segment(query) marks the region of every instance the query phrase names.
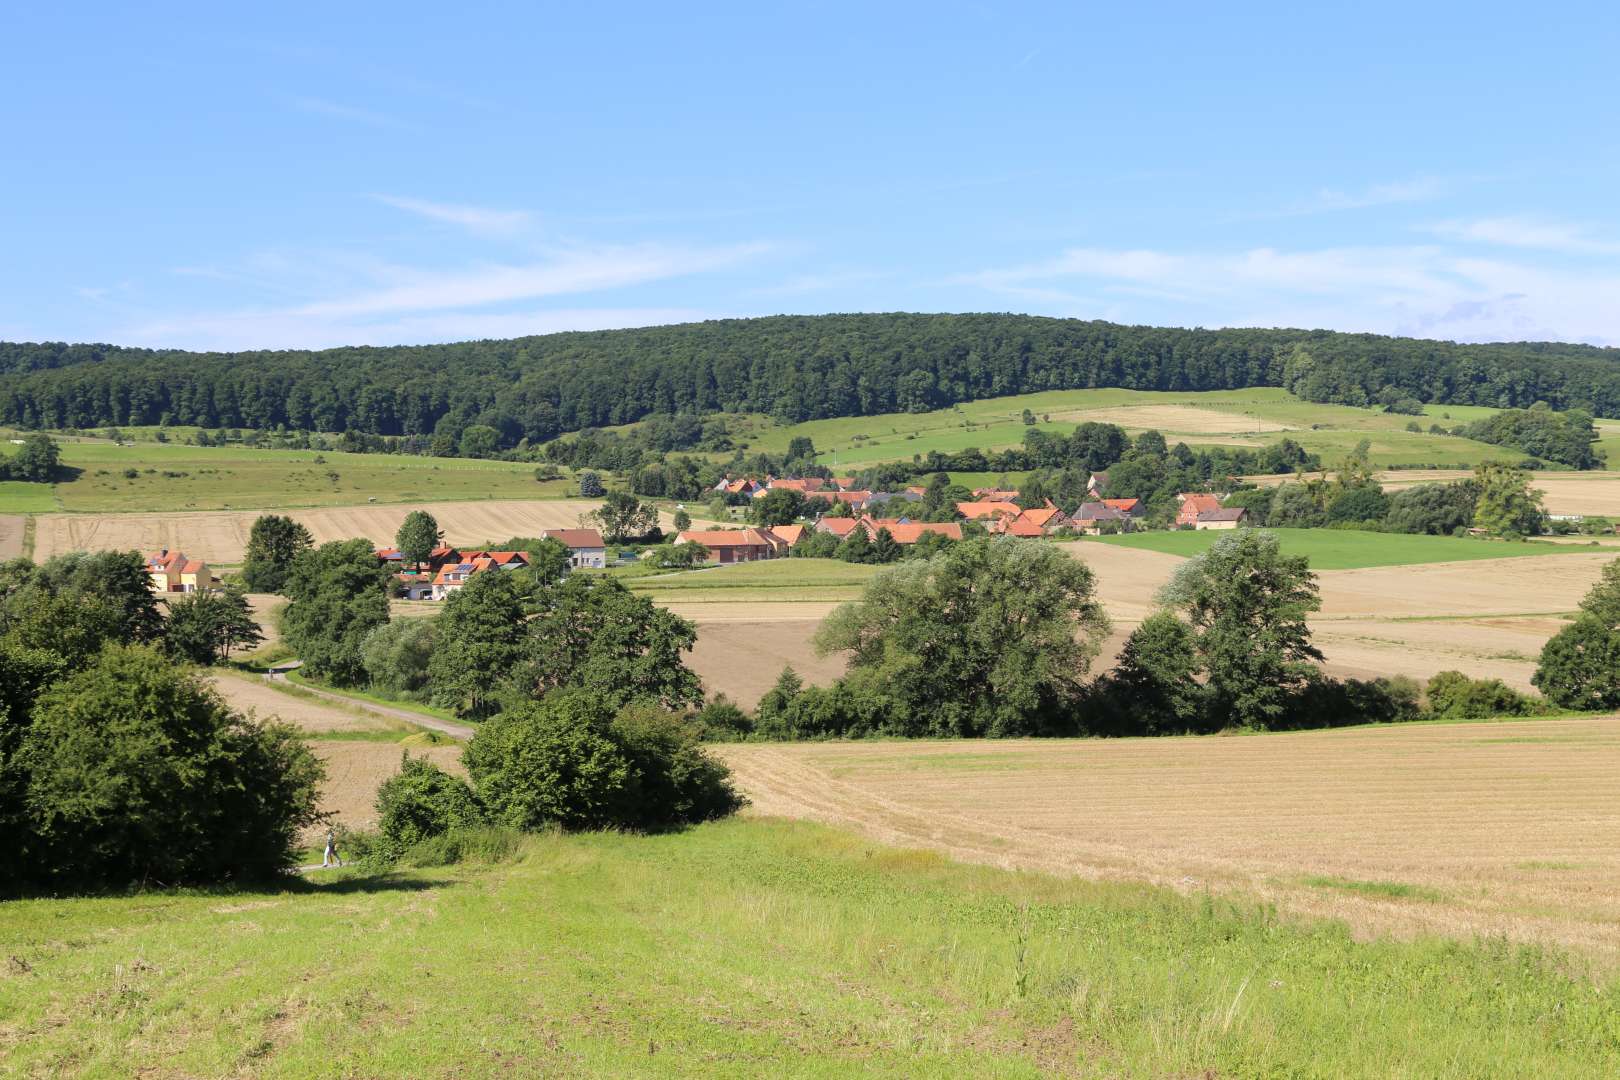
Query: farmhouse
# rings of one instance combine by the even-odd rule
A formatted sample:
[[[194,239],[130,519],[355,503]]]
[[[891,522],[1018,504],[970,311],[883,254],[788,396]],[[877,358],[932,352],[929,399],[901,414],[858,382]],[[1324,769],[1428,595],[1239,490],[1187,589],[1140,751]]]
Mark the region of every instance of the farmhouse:
[[[1018,521],[1039,530],[1039,535],[1049,535],[1072,525],[1070,518],[1048,498],[1044,506],[1026,509],[1019,515]],[[1019,533],[1015,535],[1026,535],[1026,533]]]
[[[860,524],[856,518],[840,518],[823,516],[816,523],[814,527],[817,532],[829,533],[841,539],[845,538]]]
[[[778,537],[764,535],[768,530],[748,528],[737,530],[694,530],[680,533],[675,543],[689,543],[701,545],[707,552],[707,561],[719,564],[728,564],[774,558],[778,553],[778,546],[784,544]]]
[[[1003,517],[1017,518],[1023,510],[1015,504],[1008,501],[971,501],[956,503],[956,511],[968,520],[993,519]]]
[[[1108,485],[1108,471],[1092,472],[1088,480],[1088,493],[1094,498],[1100,498],[1106,493]]]
[[[1183,493],[1177,496],[1180,505],[1176,519],[1177,526],[1196,526],[1200,515],[1206,512],[1221,509],[1220,499],[1216,495],[1197,493]]]
[[[1139,498],[1113,499],[1101,499],[1103,504],[1119,511],[1132,518],[1137,518],[1145,514],[1145,508]]]
[[[1247,512],[1245,508],[1219,508],[1199,513],[1194,525],[1195,530],[1215,530],[1236,529],[1245,522]]]
[[[1131,518],[1120,510],[1099,501],[1083,503],[1076,511],[1073,517],[1073,527],[1080,532],[1094,535],[1099,534],[1107,527],[1121,532],[1128,531],[1132,524]]]
[[[931,533],[955,540],[962,540],[962,528],[960,523],[913,522],[906,518],[890,519],[878,519],[867,517],[860,520],[861,525],[874,539],[879,529],[887,529],[893,539],[899,544],[906,546],[917,543],[923,536]]]
[[[809,530],[807,526],[794,524],[796,525],[771,526],[767,529],[760,530],[763,533],[767,533],[777,538],[789,549],[800,543]]]
[[[787,478],[773,479],[768,482],[768,488],[774,490],[779,489],[794,490],[809,495],[823,491],[829,485],[827,480],[817,477],[799,479]]]
[[[204,561],[187,558],[182,552],[164,549],[147,557],[146,566],[152,590],[158,593],[192,593],[206,590],[213,585],[213,577],[208,566]]]
[[[606,545],[598,529],[579,528],[573,529],[541,530],[539,538],[556,540],[570,549],[570,568],[606,568]]]

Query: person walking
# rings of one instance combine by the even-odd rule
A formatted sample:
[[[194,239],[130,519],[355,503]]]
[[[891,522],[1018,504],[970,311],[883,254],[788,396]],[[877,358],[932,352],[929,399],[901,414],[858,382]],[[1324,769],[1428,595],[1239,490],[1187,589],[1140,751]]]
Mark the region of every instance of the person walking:
[[[342,868],[343,862],[337,850],[335,828],[329,826],[326,836],[322,867],[327,868],[335,865]]]

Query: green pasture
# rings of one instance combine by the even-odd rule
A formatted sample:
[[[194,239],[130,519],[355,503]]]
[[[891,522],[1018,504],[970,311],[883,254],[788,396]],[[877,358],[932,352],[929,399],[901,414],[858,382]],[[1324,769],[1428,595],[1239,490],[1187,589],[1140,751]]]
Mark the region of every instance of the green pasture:
[[[1278,536],[1284,553],[1307,556],[1313,570],[1335,570],[1575,553],[1591,550],[1580,546],[1419,535],[1366,532],[1354,530],[1280,528],[1268,530]],[[1230,533],[1216,530],[1145,532],[1087,539],[1081,543],[1101,543],[1190,557],[1206,552],[1217,540]]]

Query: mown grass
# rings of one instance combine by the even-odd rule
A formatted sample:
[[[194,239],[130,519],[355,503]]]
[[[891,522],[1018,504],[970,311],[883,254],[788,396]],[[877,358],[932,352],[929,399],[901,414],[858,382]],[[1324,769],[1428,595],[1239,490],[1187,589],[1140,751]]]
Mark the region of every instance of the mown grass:
[[[626,580],[627,587],[639,590],[659,590],[794,587],[864,585],[880,570],[880,566],[849,563],[833,559],[807,559],[789,558],[756,561]]]
[[[60,510],[97,512],[277,508],[464,499],[560,497],[568,493],[568,481],[536,482],[532,464],[467,459],[220,447],[138,442],[128,447],[101,440],[62,441],[62,464],[80,471],[74,479],[51,485],[0,483],[0,513]]]
[[[737,417],[738,433],[749,449],[781,453],[795,436],[813,438],[823,464],[836,467],[858,467],[935,451],[952,452],[974,447],[987,451],[1019,445],[1028,429],[1022,420],[1023,409],[1034,413],[1040,430],[1067,433],[1092,410],[1139,406],[1181,406],[1206,411],[1212,419],[1207,426],[1192,422],[1161,427],[1171,442],[1184,441],[1191,445],[1264,445],[1286,436],[1331,461],[1344,457],[1363,438],[1371,440],[1371,461],[1379,467],[1428,465],[1459,466],[1503,456],[1503,449],[1455,436],[1408,432],[1405,425],[1418,418],[1425,429],[1434,422],[1452,426],[1493,410],[1458,410],[1450,421],[1393,414],[1377,410],[1306,402],[1277,387],[1205,392],[1169,392],[1110,389],[1056,391],[981,400],[927,413],[896,413],[812,421],[778,428],[760,417]],[[1284,433],[1243,428],[1247,421],[1288,427]],[[1112,419],[1133,432],[1151,423],[1133,424],[1129,417]]]
[[[1331,570],[1547,555],[1584,551],[1578,546],[1507,542],[1468,538],[1427,536],[1327,529],[1271,529],[1279,539],[1285,553],[1308,556],[1313,570]],[[1206,552],[1226,531],[1179,531],[1143,532],[1086,540],[1189,557]]]
[[[1603,1076],[1620,1070],[1620,984],[1586,980],[1535,949],[1429,940],[1357,943],[1340,924],[1284,922],[1268,911],[1141,886],[1076,881],[955,864],[933,854],[891,849],[819,825],[742,819],[657,838],[608,835],[533,837],[512,864],[408,870],[380,879],[337,870],[279,890],[13,902],[0,914],[0,1054],[18,1074],[462,1077],[503,1075],[848,1077],[1223,1076],[1353,1077]]]
[[[1413,899],[1425,901],[1435,901],[1444,899],[1444,894],[1431,888],[1405,883],[1388,881],[1353,879],[1336,876],[1306,876],[1302,882],[1313,887],[1330,889],[1389,899]]]

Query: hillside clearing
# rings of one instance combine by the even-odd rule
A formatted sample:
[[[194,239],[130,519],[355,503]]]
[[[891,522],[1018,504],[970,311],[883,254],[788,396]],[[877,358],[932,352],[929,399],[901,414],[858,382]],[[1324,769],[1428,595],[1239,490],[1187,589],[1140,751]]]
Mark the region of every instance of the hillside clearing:
[[[958,858],[995,865],[1259,896],[1295,911],[1344,919],[1363,933],[1501,934],[1522,941],[1555,941],[1597,951],[1620,963],[1620,858],[1612,839],[1620,829],[1620,720],[1610,717],[1481,724],[1425,724],[1245,737],[736,745],[723,750],[759,813],[789,815],[853,827],[882,842],[925,846]],[[1433,891],[1444,899],[1413,905],[1380,895],[1321,890],[1300,881],[1309,875],[1405,883]],[[1523,866],[1553,859],[1572,867],[1556,874]]]
[[[1285,923],[1245,902],[1233,907],[1139,886],[1083,882],[955,864],[929,853],[882,848],[851,834],[803,823],[739,820],[651,838],[611,834],[534,837],[513,865],[415,870],[367,880],[342,870],[284,890],[16,902],[0,925],[0,950],[9,956],[0,1052],[19,1073],[65,1075],[800,1077],[1270,1076],[1427,1077],[1610,1075],[1620,1064],[1611,1029],[1617,989],[1571,979],[1537,956],[1438,941],[1356,944],[1337,926]]]

